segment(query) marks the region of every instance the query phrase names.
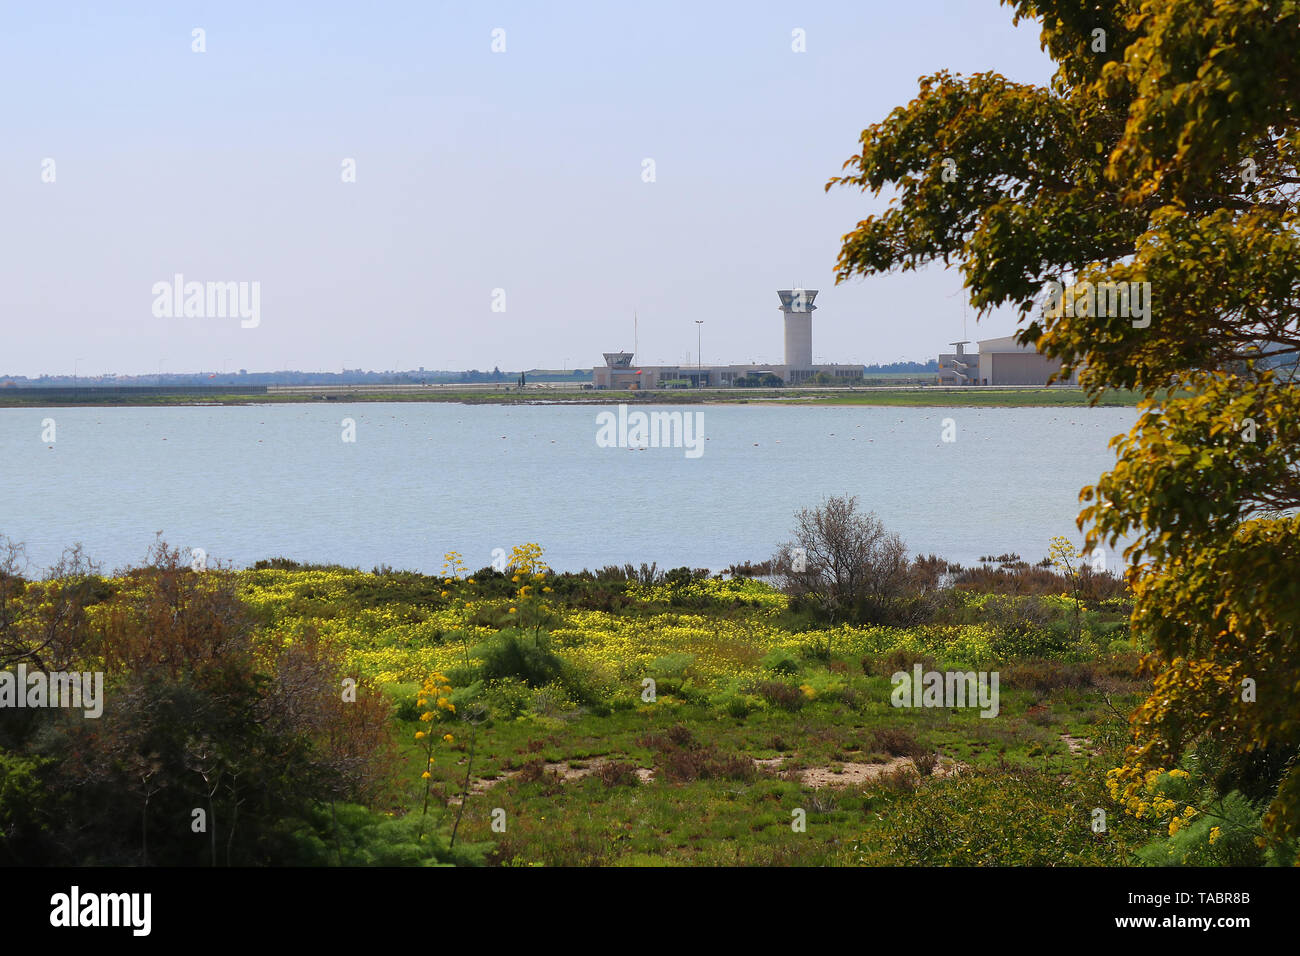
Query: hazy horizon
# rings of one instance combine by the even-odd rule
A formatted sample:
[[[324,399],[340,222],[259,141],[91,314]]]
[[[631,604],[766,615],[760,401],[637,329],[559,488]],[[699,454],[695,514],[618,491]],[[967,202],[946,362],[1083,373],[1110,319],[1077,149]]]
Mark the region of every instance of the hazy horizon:
[[[820,289],[813,326],[814,361],[869,364],[929,360],[964,333],[960,274],[940,268],[833,285],[840,236],[888,200],[823,186],[856,150],[861,129],[913,98],[923,73],[996,70],[1017,81],[1046,83],[1052,71],[1033,22],[1013,28],[1009,9],[934,0],[908,5],[835,3],[659,4],[652,10],[570,2],[540,11],[520,4],[320,4],[310,16],[248,3],[178,5],[160,15],[137,3],[112,11],[59,2],[10,10],[0,44],[0,71],[10,88],[40,94],[9,97],[2,111],[9,144],[0,159],[5,336],[0,372],[14,375],[367,369],[588,368],[606,351],[633,349],[633,313],[639,318],[639,364],[780,362],[782,334],[777,288]],[[252,328],[231,317],[158,317],[152,288],[178,274],[192,281],[259,284],[261,313]],[[1008,335],[1016,325],[1008,311],[977,324],[971,309],[964,338]],[[794,30],[804,30],[806,52],[793,51]],[[192,52],[195,28],[203,29],[204,53]],[[504,30],[505,52],[492,52],[496,29]],[[355,182],[342,181],[347,160],[355,161]],[[654,182],[643,181],[645,159],[654,160]]]

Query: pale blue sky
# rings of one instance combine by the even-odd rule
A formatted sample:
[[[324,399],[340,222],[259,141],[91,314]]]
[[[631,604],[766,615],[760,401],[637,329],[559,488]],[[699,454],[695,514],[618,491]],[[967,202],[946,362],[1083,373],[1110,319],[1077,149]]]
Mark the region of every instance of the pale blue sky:
[[[588,3],[414,3],[268,2],[76,4],[53,1],[4,8],[1,30],[0,171],[0,373],[140,373],[237,369],[591,367],[605,350],[632,348],[633,310],[640,316],[641,363],[696,361],[696,319],[703,319],[704,362],[780,361],[783,335],[775,290],[796,283],[821,290],[814,325],[815,360],[870,362],[931,358],[963,330],[957,269],[832,284],[840,236],[881,203],[849,190],[822,191],[855,149],[860,130],[915,95],[917,76],[938,70],[997,70],[1018,81],[1044,83],[1052,72],[1033,23],[1014,27],[996,0]],[[177,273],[194,280],[261,282],[261,325],[247,330],[232,318],[156,318],[151,287]],[[976,325],[970,313],[969,338],[1003,335],[1015,328],[1009,313]],[[206,53],[190,52],[194,27],[206,30]],[[341,162],[356,159],[357,182],[341,182]],[[506,53],[491,53],[493,28],[505,29]],[[790,49],[795,28],[806,31],[807,53]],[[43,159],[55,160],[55,183],[41,182]],[[644,158],[655,160],[656,182],[641,181]],[[506,312],[490,309],[496,288],[505,289]]]

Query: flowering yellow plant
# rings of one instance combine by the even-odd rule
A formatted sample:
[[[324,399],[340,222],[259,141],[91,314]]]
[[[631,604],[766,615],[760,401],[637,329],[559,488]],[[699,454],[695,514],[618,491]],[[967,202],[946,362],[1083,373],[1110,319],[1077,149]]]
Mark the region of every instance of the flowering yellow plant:
[[[422,723],[430,724],[441,718],[440,712],[450,714],[455,712],[455,705],[448,699],[453,689],[446,676],[439,671],[434,671],[423,683],[417,695],[417,706],[422,707],[427,706],[429,700],[433,698],[435,709],[423,712],[419,718]],[[425,754],[427,758],[427,766],[421,777],[425,782],[425,792],[422,816],[427,815],[428,804],[432,781],[431,767],[435,764],[433,750],[436,738],[429,730],[420,730],[415,733],[415,739],[425,741]],[[441,740],[450,744],[453,740],[452,734],[444,734]]]

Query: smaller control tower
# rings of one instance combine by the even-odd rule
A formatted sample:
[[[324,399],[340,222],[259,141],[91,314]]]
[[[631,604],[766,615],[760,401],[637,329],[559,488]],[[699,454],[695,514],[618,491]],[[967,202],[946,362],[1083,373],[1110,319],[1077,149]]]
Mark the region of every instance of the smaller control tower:
[[[784,318],[784,358],[787,369],[800,371],[811,370],[813,365],[811,325],[811,316],[816,307],[813,303],[817,294],[817,290],[794,289],[778,291]]]

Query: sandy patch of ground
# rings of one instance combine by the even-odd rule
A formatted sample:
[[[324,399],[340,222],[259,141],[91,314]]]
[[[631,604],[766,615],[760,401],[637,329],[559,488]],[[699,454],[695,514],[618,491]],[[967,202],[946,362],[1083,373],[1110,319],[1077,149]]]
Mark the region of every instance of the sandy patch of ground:
[[[1092,742],[1091,738],[1080,737],[1076,737],[1067,733],[1060,734],[1061,740],[1066,744],[1071,754],[1085,753],[1091,755],[1096,755],[1096,750],[1091,748]]]
[[[582,760],[555,762],[547,762],[543,764],[543,776],[554,776],[566,783],[586,777],[595,772],[603,766],[614,761],[606,757],[597,757]],[[475,778],[471,781],[470,796],[480,795],[508,779],[515,777],[521,771],[517,769],[506,771],[494,778]],[[636,773],[641,783],[650,783],[654,778],[654,770],[638,767]],[[459,802],[459,794],[450,798],[449,802],[455,804]],[[570,763],[581,763],[582,767],[572,767]]]
[[[801,783],[814,788],[860,786],[874,781],[882,776],[906,770],[917,771],[911,757],[895,757],[885,763],[868,763],[846,762],[835,766],[820,768],[811,768],[801,772]],[[948,777],[958,773],[961,765],[949,761],[937,764],[931,775],[936,777]]]
[[[796,778],[804,785],[816,788],[830,787],[835,788],[865,785],[885,775],[907,770],[916,771],[914,761],[909,757],[895,757],[885,762],[868,763],[846,762],[830,766],[788,771],[788,778]],[[966,766],[949,760],[940,762],[934,769],[933,777],[949,777],[959,772]],[[755,767],[776,772],[788,758],[784,757],[754,759]]]
[[[788,771],[789,777],[813,788],[837,788],[866,785],[885,775],[907,770],[917,771],[911,757],[895,757],[887,761],[874,763],[846,762],[830,766]],[[570,766],[570,762],[548,762],[543,765],[543,774],[555,777],[566,783],[584,778],[597,771],[600,767],[613,761],[607,757],[598,757],[579,761],[581,767]],[[490,779],[476,778],[471,782],[470,796],[481,795],[500,783],[517,775],[520,770],[512,770]],[[953,776],[966,769],[966,765],[942,758],[931,774],[940,778]],[[789,758],[784,756],[769,758],[751,758],[755,767],[762,771],[777,773]],[[638,767],[636,772],[641,783],[647,784],[655,780],[655,771],[648,768]],[[459,795],[452,797],[449,802],[454,805],[459,802]],[[1083,738],[1070,738],[1086,744],[1091,742]],[[1070,751],[1075,752],[1077,748],[1073,744]]]

